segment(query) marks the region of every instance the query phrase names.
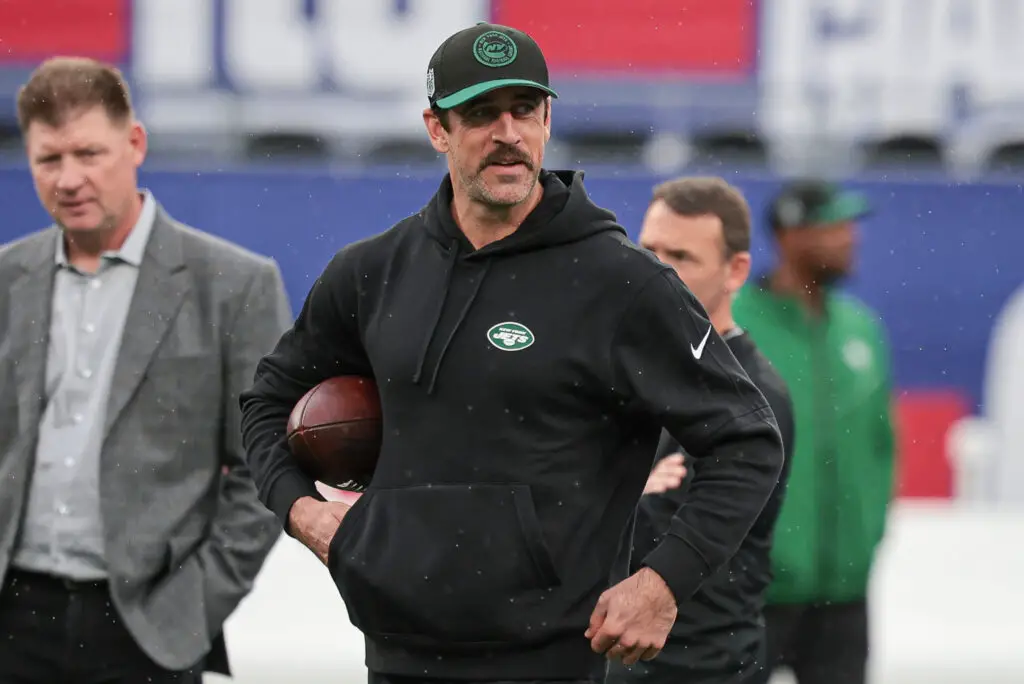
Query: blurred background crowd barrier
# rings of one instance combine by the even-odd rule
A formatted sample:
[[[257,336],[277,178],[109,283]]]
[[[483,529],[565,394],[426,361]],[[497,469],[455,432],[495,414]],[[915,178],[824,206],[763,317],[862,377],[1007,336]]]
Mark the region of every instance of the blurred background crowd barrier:
[[[825,175],[867,192],[878,211],[864,223],[858,271],[848,286],[882,314],[894,352],[900,431],[899,505],[878,574],[877,682],[1024,682],[1024,658],[1007,637],[1024,634],[1024,603],[1012,600],[1024,563],[1024,404],[1024,103],[1024,0],[187,0],[0,0],[0,244],[46,225],[26,171],[14,111],[14,93],[40,59],[64,53],[116,62],[130,78],[139,115],[152,135],[143,181],[177,218],[278,259],[295,309],[330,256],[343,245],[385,229],[426,202],[445,170],[422,130],[426,61],[444,36],[480,20],[507,23],[534,34],[549,58],[556,101],[547,167],[586,168],[588,189],[635,236],[654,183],[676,174],[721,174],[744,190],[755,212],[755,271],[769,269],[773,256],[762,216],[768,198],[784,179],[798,175]],[[304,681],[359,681],[362,650],[325,575],[290,540],[283,540],[254,593],[228,627],[241,682],[277,681],[295,665],[309,671]],[[296,631],[298,645],[290,656],[277,645],[280,630]]]
[[[990,173],[1012,173],[1024,164],[1024,69],[1024,5],[1018,0],[579,0],[134,0],[6,0],[0,4],[0,25],[6,28],[1,54],[0,99],[10,95],[35,61],[56,53],[88,54],[124,65],[133,83],[141,114],[154,134],[154,149],[168,158],[208,165],[213,157],[245,163],[285,157],[366,167],[381,163],[434,162],[418,114],[424,105],[425,63],[443,35],[484,19],[512,24],[535,35],[548,55],[559,99],[552,159],[580,164],[640,164],[664,173],[703,163],[790,172],[854,173],[912,169],[967,179]],[[18,146],[9,105],[0,119],[11,146]]]

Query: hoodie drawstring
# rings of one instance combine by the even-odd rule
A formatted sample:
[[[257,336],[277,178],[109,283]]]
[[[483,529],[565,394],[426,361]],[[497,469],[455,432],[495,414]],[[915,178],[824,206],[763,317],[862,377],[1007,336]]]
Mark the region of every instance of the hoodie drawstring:
[[[453,240],[449,248],[449,257],[446,270],[444,291],[438,302],[433,322],[426,335],[412,383],[419,385],[421,379],[428,350],[441,318],[450,288],[459,252],[458,241]]]
[[[429,348],[437,331],[449,293],[459,253],[459,246],[457,241],[453,241],[449,251],[445,281],[444,291],[439,299],[432,324],[424,340],[416,370],[411,382],[418,385],[423,378],[424,369]],[[491,261],[487,260],[470,296],[442,347],[433,369],[428,387],[428,394],[433,394],[442,362],[452,341],[468,314],[479,292],[490,267]]]
[[[433,371],[430,383],[428,387],[428,395],[433,394],[438,374],[444,358],[453,338],[468,314],[476,298],[487,275],[491,261],[489,258],[485,263],[482,271],[470,296],[462,310],[459,317],[452,329],[441,350]]]

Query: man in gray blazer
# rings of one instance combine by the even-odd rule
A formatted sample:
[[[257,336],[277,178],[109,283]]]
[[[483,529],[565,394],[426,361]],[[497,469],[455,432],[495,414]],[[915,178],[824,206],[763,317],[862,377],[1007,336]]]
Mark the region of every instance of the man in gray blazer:
[[[203,669],[229,673],[221,626],[249,591],[280,530],[278,521],[260,502],[243,460],[237,394],[251,382],[256,364],[290,324],[291,314],[275,263],[174,221],[137,182],[137,170],[146,155],[146,133],[133,114],[129,92],[118,70],[90,60],[63,58],[43,63],[19,93],[18,112],[36,192],[57,225],[0,248],[0,555],[0,683],[200,682]]]

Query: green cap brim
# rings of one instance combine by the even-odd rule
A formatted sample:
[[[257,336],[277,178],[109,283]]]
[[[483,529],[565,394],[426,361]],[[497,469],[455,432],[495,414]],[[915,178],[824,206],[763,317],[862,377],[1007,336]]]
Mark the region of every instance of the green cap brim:
[[[501,79],[497,80],[486,81],[463,89],[436,101],[436,106],[442,109],[450,109],[488,92],[501,88],[515,86],[525,86],[538,89],[553,97],[558,98],[557,93],[550,88],[534,81],[523,79]]]
[[[845,192],[835,196],[834,200],[819,208],[810,218],[809,223],[816,224],[828,224],[839,223],[859,219],[871,213],[871,207],[867,197],[859,193],[851,192]]]

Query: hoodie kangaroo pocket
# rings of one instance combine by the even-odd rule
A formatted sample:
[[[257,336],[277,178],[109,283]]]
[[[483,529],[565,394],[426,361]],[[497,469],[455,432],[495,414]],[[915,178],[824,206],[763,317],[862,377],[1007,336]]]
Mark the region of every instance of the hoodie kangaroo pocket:
[[[551,589],[560,583],[539,523],[529,486],[517,484],[477,484],[469,485],[435,485],[396,489],[372,490],[364,494],[364,510],[337,542],[329,568],[347,607],[352,624],[368,635],[405,636],[420,642],[476,643],[520,640],[533,629],[531,620]]]

